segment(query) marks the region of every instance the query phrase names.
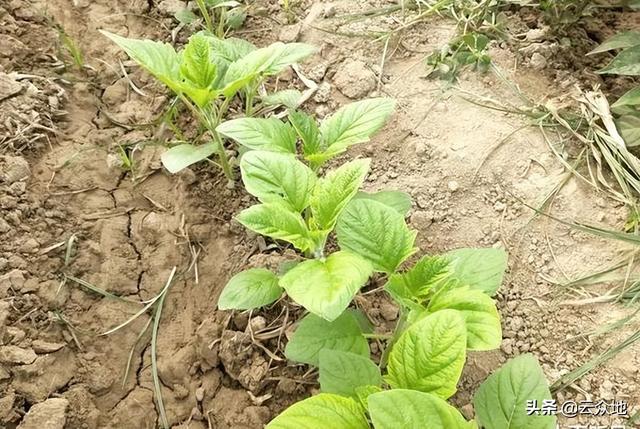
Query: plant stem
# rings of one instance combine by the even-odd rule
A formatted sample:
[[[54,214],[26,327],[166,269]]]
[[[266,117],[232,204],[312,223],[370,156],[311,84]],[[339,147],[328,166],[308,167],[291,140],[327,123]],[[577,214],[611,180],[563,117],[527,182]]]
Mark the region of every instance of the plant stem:
[[[254,93],[254,89],[252,85],[247,92],[246,97],[245,114],[248,118],[252,115],[253,105]]]
[[[229,181],[230,186],[232,186],[235,179],[233,170],[230,165],[229,160],[227,155],[221,138],[217,131],[213,130],[213,131],[210,130],[213,136],[214,140],[218,145],[218,154],[220,161],[221,166],[225,175]]]
[[[403,332],[407,317],[405,312],[401,307],[400,312],[400,316],[396,325],[392,336],[388,342],[386,347],[381,357],[380,364],[380,368],[385,368],[388,360],[388,356],[393,346],[397,341],[400,336]]]
[[[392,334],[369,334],[363,333],[363,335],[365,338],[372,339],[383,339],[383,340],[392,338]]]
[[[208,31],[212,34],[213,34],[213,25],[208,11],[206,5],[203,0],[196,0],[196,2],[205,21],[206,26]]]
[[[224,24],[226,20],[226,10],[224,7],[220,8],[218,26],[217,32],[217,36],[220,38],[224,38],[225,34],[224,28]]]

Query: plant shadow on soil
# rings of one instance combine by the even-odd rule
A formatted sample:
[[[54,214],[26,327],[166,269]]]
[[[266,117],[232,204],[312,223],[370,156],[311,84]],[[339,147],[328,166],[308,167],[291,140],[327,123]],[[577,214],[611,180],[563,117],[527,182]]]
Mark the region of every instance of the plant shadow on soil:
[[[307,367],[287,364],[281,351],[300,310],[281,302],[256,315],[215,311],[217,297],[232,274],[251,266],[274,267],[294,256],[245,232],[231,217],[252,200],[240,187],[228,189],[220,172],[205,164],[171,177],[159,165],[160,145],[148,143],[133,152],[134,170],[126,173],[118,164],[117,147],[165,139],[167,130],[134,125],[154,121],[167,105],[167,95],[148,75],[130,64],[97,30],[105,29],[129,36],[167,39],[175,23],[170,16],[173,2],[164,1],[151,11],[147,1],[12,1],[0,7],[0,119],[15,111],[22,122],[0,120],[0,137],[21,135],[19,139],[0,147],[0,233],[0,350],[0,425],[15,427],[26,413],[44,404],[50,428],[66,419],[66,427],[140,428],[157,426],[148,335],[136,347],[127,379],[122,382],[129,354],[149,316],[145,315],[112,335],[98,336],[140,308],[128,302],[102,297],[68,281],[61,286],[61,272],[82,279],[122,297],[146,301],[160,292],[173,266],[189,270],[174,282],[165,301],[158,341],[158,366],[167,418],[173,427],[259,428],[293,402],[318,390]],[[525,129],[499,146],[495,145],[523,125],[522,118],[491,111],[467,102],[454,91],[443,91],[441,82],[424,79],[423,56],[448,40],[455,28],[445,20],[429,21],[408,31],[380,71],[381,42],[337,34],[387,30],[394,22],[385,16],[346,24],[323,17],[329,8],[339,15],[352,11],[353,3],[343,1],[330,4],[309,1],[307,14],[294,26],[280,26],[286,19],[276,2],[258,3],[245,34],[259,45],[295,39],[320,46],[320,53],[302,66],[303,73],[322,85],[304,107],[322,117],[349,100],[385,94],[398,99],[398,112],[374,140],[350,153],[373,158],[366,190],[397,189],[411,193],[414,203],[409,222],[418,232],[418,246],[428,254],[460,247],[503,246],[510,252],[510,271],[499,295],[505,340],[500,351],[471,355],[454,402],[469,415],[471,396],[481,381],[510,356],[533,351],[551,382],[627,336],[638,323],[596,341],[568,339],[630,313],[630,309],[614,304],[568,305],[547,280],[572,278],[614,263],[624,247],[574,231],[545,219],[530,221],[532,214],[521,202],[539,203],[565,173],[536,129]],[[615,398],[638,404],[640,395],[637,385],[640,347],[636,344],[556,396],[560,399]],[[624,223],[625,211],[573,178],[555,198],[552,211],[560,217],[613,225]],[[513,72],[513,62],[528,60],[496,45],[491,55],[508,76],[535,97],[543,99],[562,74],[550,75],[523,67]],[[382,293],[366,293],[355,300],[382,333],[391,328],[398,312]],[[91,69],[60,72],[61,46],[49,20],[55,21],[79,44]],[[513,97],[494,75],[463,74],[459,87],[477,95]],[[302,85],[292,72],[274,83],[281,87]],[[130,78],[145,96],[133,91],[116,60],[123,60]],[[75,236],[70,263],[65,266],[65,246]],[[363,10],[385,4],[372,0],[357,6]],[[32,75],[16,80],[8,72]],[[188,35],[185,29],[177,35],[182,43]],[[381,352],[373,341],[372,354]]]

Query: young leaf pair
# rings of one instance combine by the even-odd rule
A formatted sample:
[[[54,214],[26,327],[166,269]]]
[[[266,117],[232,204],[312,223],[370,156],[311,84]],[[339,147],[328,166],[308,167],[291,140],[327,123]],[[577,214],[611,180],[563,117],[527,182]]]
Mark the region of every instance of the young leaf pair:
[[[320,179],[314,172],[292,154],[254,150],[248,152],[242,157],[240,165],[243,181],[248,192],[257,197],[261,202],[243,211],[236,217],[239,222],[253,231],[274,239],[288,242],[310,258],[295,265],[279,278],[275,274],[263,269],[250,269],[234,276],[222,292],[218,304],[221,309],[246,309],[259,307],[274,302],[284,290],[294,300],[312,313],[331,322],[341,315],[357,292],[366,282],[374,270],[381,270],[412,253],[413,236],[404,223],[404,215],[375,199],[382,195],[359,192],[369,168],[369,159],[356,159],[328,172]],[[357,226],[352,220],[360,208],[374,205],[396,224],[401,223],[395,230],[405,242],[399,248],[381,247],[368,254],[363,253],[361,236],[356,228],[361,226],[359,219]],[[339,251],[325,256],[325,242],[337,224]],[[383,219],[378,219],[376,225],[368,225],[384,236],[388,228]],[[393,195],[396,201],[401,201],[404,195],[386,192],[383,197]]]
[[[224,122],[216,129],[220,134],[236,141],[248,149],[297,154],[297,140],[301,141],[302,155],[313,171],[317,171],[325,162],[346,151],[350,146],[369,141],[370,136],[379,130],[385,123],[393,111],[395,103],[391,98],[372,98],[351,103],[344,106],[318,124],[312,116],[299,111],[290,112],[287,123],[276,118],[240,118]]]
[[[640,76],[640,32],[634,31],[627,31],[615,35],[607,40],[586,55],[593,55],[615,50],[621,50],[606,66],[596,72],[602,74],[610,74]],[[627,147],[632,147],[640,145],[640,87],[636,87],[627,92],[611,105],[612,112],[617,115],[615,123],[623,138]]]
[[[170,44],[149,40],[128,39],[102,30],[102,33],[118,45],[133,59],[176,94],[190,109],[211,135],[212,142],[201,145],[184,144],[173,147],[163,154],[162,162],[170,172],[176,172],[217,152],[225,174],[230,178],[234,177],[221,140],[215,129],[224,119],[231,101],[239,92],[245,101],[245,114],[250,115],[253,109],[253,101],[259,86],[265,78],[279,73],[288,66],[305,58],[315,52],[315,47],[300,43],[283,44],[278,42],[264,48],[258,49],[250,43],[240,39],[220,39],[204,32],[198,33],[191,36],[187,45],[177,53]]]
[[[556,416],[527,411],[527,405],[532,402],[539,404],[551,399],[547,381],[536,359],[531,355],[522,355],[511,360],[484,381],[474,396],[475,420],[468,421],[436,391],[426,391],[394,386],[386,391],[381,387],[383,383],[379,368],[369,360],[352,353],[324,351],[321,353],[320,380],[323,393],[301,401],[291,406],[269,423],[266,429],[291,429],[303,427],[336,427],[352,429],[388,429],[402,428],[411,429],[476,429],[480,427],[487,429],[552,429],[556,427]],[[449,325],[454,321],[453,313],[439,316],[440,320],[429,321],[436,330],[440,324]],[[414,354],[408,354],[397,364],[404,368],[414,365]]]

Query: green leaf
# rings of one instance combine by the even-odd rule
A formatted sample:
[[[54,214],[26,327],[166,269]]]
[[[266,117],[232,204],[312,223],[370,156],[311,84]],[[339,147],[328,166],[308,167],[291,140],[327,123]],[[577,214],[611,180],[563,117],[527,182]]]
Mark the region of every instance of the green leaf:
[[[300,91],[293,89],[286,89],[262,97],[263,103],[268,106],[276,106],[283,105],[290,109],[295,109],[298,105],[301,99],[302,95]]]
[[[305,251],[313,247],[313,243],[306,225],[300,214],[290,210],[284,205],[276,203],[267,203],[255,205],[242,211],[236,218],[241,224],[255,232],[279,240],[283,240],[288,242],[301,251]]]
[[[379,130],[385,123],[393,111],[395,103],[391,98],[372,98],[351,103],[341,108],[321,123],[320,130],[327,153],[333,156],[344,151],[352,145],[369,141],[370,136]]]
[[[225,25],[229,28],[235,30],[239,29],[244,23],[247,17],[246,7],[240,6],[227,11],[225,17]]]
[[[400,337],[389,354],[387,382],[394,388],[402,388],[411,389],[433,394],[446,399],[455,393],[457,384],[463,368],[466,356],[466,334],[464,320],[460,313],[454,310],[443,310],[429,315],[410,326]]]
[[[611,106],[612,110],[626,106],[636,106],[640,105],[640,86],[632,89],[627,92],[622,96],[614,103]]]
[[[394,209],[404,216],[406,217],[412,206],[412,201],[410,195],[401,191],[382,191],[371,193],[361,191],[356,194],[355,198],[372,199],[388,206]]]
[[[363,408],[353,399],[326,393],[322,393],[294,404],[266,425],[265,429],[314,429],[325,428],[348,429],[370,429]]]
[[[371,263],[355,254],[343,250],[332,254],[324,260],[313,259],[302,262],[287,272],[280,280],[280,285],[294,301],[301,305],[311,312],[329,321],[333,321],[342,314],[358,291],[367,281],[372,271]]]
[[[353,310],[348,310],[331,322],[312,314],[308,314],[301,322],[286,346],[285,355],[289,360],[319,366],[319,354],[321,350],[326,349],[349,352],[369,358],[369,344],[362,334],[359,323]]]
[[[595,73],[602,74],[634,75],[633,76],[640,75],[640,45],[625,49],[621,52],[606,66]]]
[[[198,17],[190,10],[185,8],[178,11],[174,14],[175,19],[179,22],[187,25],[192,23],[198,20]]]
[[[455,278],[459,280],[462,285],[468,285],[473,289],[477,289],[483,291],[489,295],[494,295],[501,285],[504,273],[507,267],[507,255],[504,249],[496,248],[463,248],[448,252],[445,256],[451,261],[451,269]]]
[[[527,415],[527,401],[536,401],[540,405],[546,400],[552,399],[545,376],[534,355],[526,354],[517,357],[509,361],[482,383],[475,395],[473,402],[477,418],[480,424],[487,429],[552,429],[556,427],[556,415]]]
[[[632,114],[624,115],[617,119],[615,122],[625,143],[627,147],[634,147],[640,145],[640,114],[636,113],[637,114]]]
[[[334,170],[329,171],[324,178],[319,180],[312,194],[310,204],[311,211],[314,223],[322,230],[330,230],[334,227],[338,217],[352,198],[355,196],[363,182],[369,169],[370,163],[370,159],[358,159],[346,163]]]
[[[241,159],[240,165],[243,182],[247,191],[265,203],[283,201],[295,211],[302,212],[309,204],[312,192],[316,184],[316,177],[312,170],[304,164],[296,159],[294,155],[263,151],[248,151]]]
[[[368,407],[368,400],[369,396],[375,393],[383,391],[383,389],[377,386],[371,385],[367,385],[363,386],[359,386],[355,388],[356,395],[362,406],[366,408]]]
[[[182,60],[180,69],[182,76],[198,87],[207,88],[211,86],[217,75],[217,68],[210,55],[211,49],[207,37],[197,34],[191,36],[187,45],[182,53]]]
[[[449,260],[442,256],[423,256],[412,268],[403,273],[395,273],[390,276],[385,288],[390,295],[398,302],[408,307],[413,307],[412,303],[422,304],[432,290],[443,283],[450,276],[449,265]]]
[[[225,62],[230,63],[237,61],[257,49],[255,46],[246,40],[232,37],[221,39],[209,34],[206,35],[212,49],[212,54],[225,60]]]
[[[411,390],[396,389],[372,394],[368,399],[368,407],[375,429],[419,428],[438,429],[470,429],[474,427],[472,422],[467,422],[457,409],[450,405],[444,400],[431,394]]]
[[[280,42],[276,42],[268,47],[257,49],[250,52],[246,55],[229,65],[225,78],[225,82],[228,83],[239,80],[246,76],[253,75],[265,75],[265,76],[277,74],[287,66],[296,62],[315,52],[315,48],[310,45],[300,43],[284,44]]]
[[[180,71],[183,81],[180,85],[181,90],[186,94],[201,108],[205,106],[219,94],[212,89],[218,75],[217,66],[214,62],[210,54],[211,50],[207,37],[198,34],[194,34],[189,40],[189,42],[181,53],[181,60]]]
[[[634,31],[628,31],[626,32],[619,33],[608,39],[597,47],[588,53],[587,55],[591,55],[604,52],[611,50],[629,48],[640,44],[640,32]]]
[[[304,155],[307,156],[315,154],[320,151],[320,138],[318,125],[313,117],[303,112],[297,111],[289,113],[288,119],[291,124],[302,141],[303,145],[302,146]]]
[[[296,150],[296,138],[294,130],[287,124],[275,118],[241,118],[223,122],[216,129],[219,133],[228,138],[235,140],[240,144],[250,149],[289,153],[295,154]]]
[[[499,348],[502,340],[500,317],[493,299],[480,290],[472,290],[466,287],[449,290],[435,295],[429,304],[428,311],[432,313],[446,309],[458,310],[464,318],[467,334],[467,349],[477,351],[484,351]]]
[[[357,354],[335,350],[323,349],[319,355],[319,381],[322,391],[326,393],[331,393],[358,398],[356,388],[366,386],[374,386],[378,387],[382,385],[382,377],[379,368],[368,358]]]
[[[277,42],[272,45],[273,49],[272,56],[268,65],[262,72],[266,75],[274,75],[279,73],[285,69],[289,65],[296,63],[317,52],[317,49],[312,45],[301,43],[292,43],[284,44]]]
[[[242,4],[237,1],[219,1],[221,2],[216,2],[216,4],[211,8],[223,8],[221,7],[228,8],[232,8],[237,7],[241,5]]]
[[[161,162],[170,173],[176,173],[189,166],[195,163],[206,159],[218,150],[218,146],[215,142],[196,146],[189,144],[182,144],[171,148],[162,153],[161,158]]]
[[[221,310],[233,309],[244,310],[258,308],[270,304],[275,301],[281,296],[283,291],[278,285],[278,278],[275,274],[268,270],[260,268],[253,268],[241,272],[232,277],[227,284],[221,294],[218,300],[218,308]]]
[[[338,242],[341,248],[354,252],[371,261],[375,270],[388,273],[393,273],[401,263],[417,250],[413,246],[416,236],[416,232],[409,229],[404,220],[404,216],[386,205],[370,199],[354,199],[349,203],[340,216],[336,228]]]
[[[180,65],[179,56],[171,45],[165,43],[148,40],[129,39],[100,29],[100,32],[114,42],[121,48],[135,61],[156,78],[176,93],[181,93],[179,86],[181,80],[179,71]]]

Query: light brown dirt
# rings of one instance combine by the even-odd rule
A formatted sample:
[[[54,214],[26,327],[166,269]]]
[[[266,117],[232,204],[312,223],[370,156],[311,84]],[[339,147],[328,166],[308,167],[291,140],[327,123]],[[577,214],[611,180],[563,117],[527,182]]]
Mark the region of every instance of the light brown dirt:
[[[136,125],[155,121],[168,100],[164,91],[96,31],[104,28],[124,35],[170,40],[175,21],[143,1],[96,1],[46,0],[32,3],[16,0],[0,7],[0,19],[11,24],[1,28],[9,37],[0,37],[0,95],[0,115],[19,109],[36,113],[52,130],[36,130],[42,136],[28,144],[2,146],[0,188],[0,355],[14,355],[0,366],[0,425],[14,426],[29,419],[23,416],[53,396],[66,399],[66,428],[152,428],[159,423],[153,392],[149,332],[136,341],[149,319],[147,313],[113,335],[99,336],[140,309],[139,305],[103,297],[62,278],[65,273],[135,301],[151,299],[162,290],[174,266],[179,274],[168,293],[158,331],[158,367],[167,417],[172,427],[259,428],[292,402],[318,389],[306,367],[286,364],[282,352],[287,336],[276,328],[284,323],[288,333],[299,310],[280,303],[259,314],[235,314],[215,311],[216,299],[229,276],[247,267],[278,263],[294,256],[269,247],[231,220],[233,215],[252,201],[241,189],[230,190],[220,173],[203,164],[173,177],[160,168],[161,143],[171,134],[161,127]],[[631,312],[618,303],[567,303],[602,293],[613,285],[561,294],[549,280],[564,281],[612,264],[627,247],[580,233],[538,217],[522,203],[538,205],[565,173],[536,129],[528,128],[499,143],[524,124],[522,118],[495,112],[467,102],[457,90],[445,90],[441,82],[424,79],[423,57],[448,40],[455,30],[447,20],[424,22],[391,44],[383,70],[380,66],[382,44],[367,38],[338,35],[392,29],[394,18],[383,17],[342,25],[326,16],[387,4],[382,1],[353,6],[353,2],[309,2],[297,39],[320,46],[320,54],[303,66],[303,72],[323,86],[325,93],[303,107],[321,117],[353,98],[385,94],[398,99],[397,114],[372,142],[349,153],[373,158],[367,189],[401,189],[413,195],[410,225],[419,231],[417,243],[424,253],[440,253],[457,247],[503,246],[510,252],[509,273],[499,296],[505,337],[501,351],[472,355],[454,402],[468,411],[471,396],[483,378],[509,357],[524,352],[536,353],[551,382],[637,330],[637,322],[604,338],[571,339]],[[587,398],[622,399],[636,406],[640,401],[637,382],[640,347],[636,344],[558,395],[558,400]],[[552,210],[558,217],[621,227],[626,215],[623,209],[585,185],[571,178],[554,200]],[[514,74],[513,53],[496,46],[491,54],[507,75],[537,100],[554,94],[545,75],[520,66]],[[245,36],[262,46],[278,39],[280,25],[263,15],[287,22],[279,5],[259,2],[247,22]],[[397,313],[382,294],[359,296],[356,301],[382,332],[391,328]],[[466,92],[515,101],[500,79],[466,72],[459,85]],[[44,13],[81,45],[88,69],[59,68],[61,58],[70,63]],[[133,172],[121,169],[116,146],[126,145],[135,160]],[[121,76],[120,59],[133,81],[147,96],[138,95]],[[277,86],[301,85],[293,74],[284,74]],[[251,336],[264,326],[276,335]],[[43,78],[15,79],[13,73],[38,75]],[[73,245],[67,265],[65,248],[72,236]],[[123,380],[132,346],[131,370]],[[183,30],[176,39],[183,42],[188,34]],[[0,137],[17,133],[0,129]]]

